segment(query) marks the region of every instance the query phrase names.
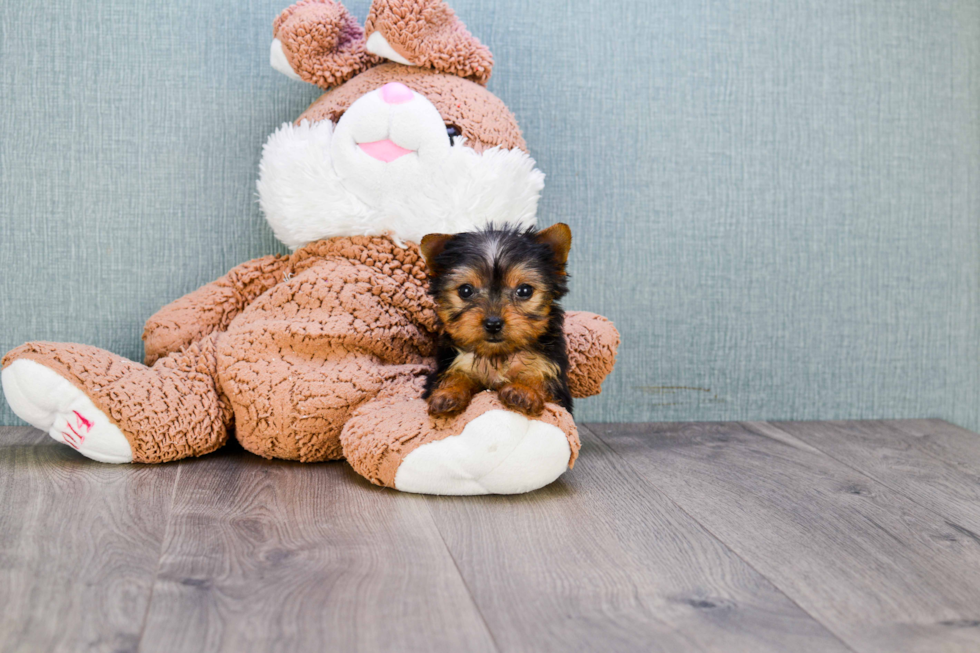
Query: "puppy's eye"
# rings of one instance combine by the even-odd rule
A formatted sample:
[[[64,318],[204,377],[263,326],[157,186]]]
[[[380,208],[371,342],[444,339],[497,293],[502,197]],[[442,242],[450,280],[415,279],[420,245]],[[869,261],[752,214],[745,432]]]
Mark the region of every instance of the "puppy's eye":
[[[468,284],[464,284],[459,287],[457,292],[461,298],[466,299],[472,296],[474,292],[474,287]]]
[[[457,137],[461,136],[461,130],[457,127],[455,125],[447,124],[446,127],[447,134],[449,138],[451,144],[454,144]]]
[[[518,298],[522,299],[526,299],[530,298],[533,294],[533,289],[531,285],[525,284],[521,284],[516,290],[516,294]]]

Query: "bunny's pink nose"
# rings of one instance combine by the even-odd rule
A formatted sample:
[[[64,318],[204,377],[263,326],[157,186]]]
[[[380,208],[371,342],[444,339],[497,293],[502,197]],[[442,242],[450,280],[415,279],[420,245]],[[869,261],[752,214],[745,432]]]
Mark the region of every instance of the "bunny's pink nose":
[[[412,92],[406,85],[396,82],[392,82],[384,85],[381,89],[381,96],[384,101],[389,104],[401,104],[409,101],[414,97]]]

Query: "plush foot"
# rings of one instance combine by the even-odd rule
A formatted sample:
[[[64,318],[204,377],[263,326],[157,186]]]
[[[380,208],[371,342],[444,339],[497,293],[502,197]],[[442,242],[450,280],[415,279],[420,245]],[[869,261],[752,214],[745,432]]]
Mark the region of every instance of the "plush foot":
[[[460,434],[423,445],[406,456],[399,467],[394,480],[394,488],[406,492],[449,495],[516,494],[538,489],[556,480],[568,467],[571,455],[570,445],[565,433],[553,425],[506,410],[491,410],[470,421]]]
[[[427,402],[421,396],[425,378],[420,377],[402,385],[395,383],[385,392],[360,407],[346,423],[341,435],[344,456],[355,471],[373,483],[407,492],[446,495],[516,494],[535,490],[551,483],[573,464],[580,446],[577,430],[570,414],[557,404],[547,404],[540,417],[532,418],[506,409],[494,392],[477,392],[463,412],[449,418],[429,416]]]
[[[29,359],[17,359],[5,368],[0,376],[5,397],[15,414],[35,427],[48,433],[54,439],[75,449],[88,458],[101,462],[116,463],[130,463],[133,457],[130,445],[123,433],[92,402],[81,390],[49,368]]]

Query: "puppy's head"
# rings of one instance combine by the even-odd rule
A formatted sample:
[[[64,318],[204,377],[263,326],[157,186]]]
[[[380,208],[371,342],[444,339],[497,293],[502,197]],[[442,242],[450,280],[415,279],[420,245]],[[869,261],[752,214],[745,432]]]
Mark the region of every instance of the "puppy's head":
[[[571,243],[571,232],[567,225],[560,223],[541,231],[527,230],[511,226],[491,226],[481,231],[456,234],[429,234],[422,239],[421,248],[427,264],[430,280],[430,292],[436,300],[437,311],[447,333],[458,347],[484,357],[500,357],[526,348],[547,333],[551,316],[561,310],[557,302],[567,291],[566,262]]]

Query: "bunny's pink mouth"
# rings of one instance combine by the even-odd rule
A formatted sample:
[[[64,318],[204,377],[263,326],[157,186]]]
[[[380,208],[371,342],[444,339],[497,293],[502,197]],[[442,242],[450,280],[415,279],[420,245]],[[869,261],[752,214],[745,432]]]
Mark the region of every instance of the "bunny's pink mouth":
[[[372,157],[383,162],[391,162],[407,154],[414,152],[414,150],[409,150],[397,145],[389,139],[365,143],[358,143],[359,147],[367,154]]]

